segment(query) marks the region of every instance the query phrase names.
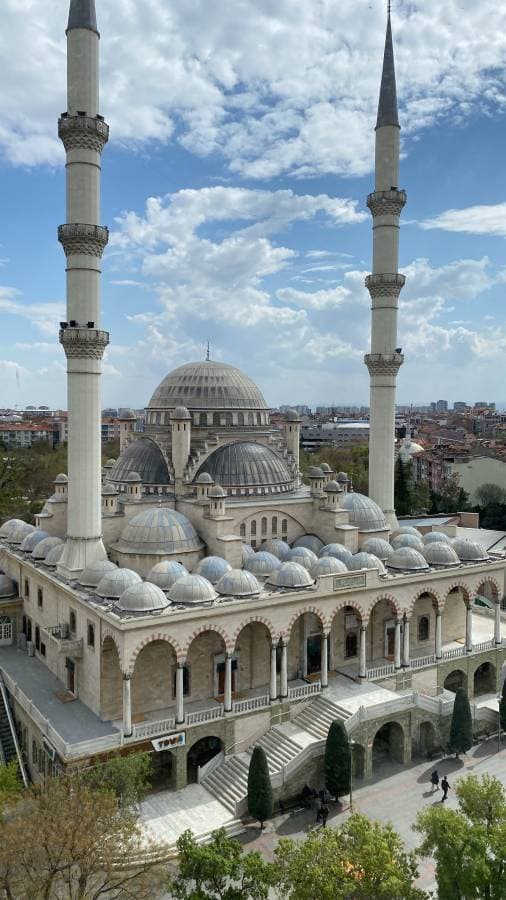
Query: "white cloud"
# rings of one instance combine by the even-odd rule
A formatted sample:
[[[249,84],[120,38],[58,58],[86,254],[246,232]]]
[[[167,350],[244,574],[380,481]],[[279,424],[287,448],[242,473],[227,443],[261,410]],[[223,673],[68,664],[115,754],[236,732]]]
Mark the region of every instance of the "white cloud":
[[[38,330],[47,335],[57,334],[60,321],[64,318],[65,304],[61,302],[25,302],[21,291],[11,287],[0,287],[0,312],[20,317],[30,321]]]
[[[455,232],[475,234],[488,234],[502,237],[506,236],[506,203],[500,203],[495,205],[478,205],[458,210],[452,209],[446,211],[433,218],[421,222],[420,226],[425,230],[438,229],[450,232]]]

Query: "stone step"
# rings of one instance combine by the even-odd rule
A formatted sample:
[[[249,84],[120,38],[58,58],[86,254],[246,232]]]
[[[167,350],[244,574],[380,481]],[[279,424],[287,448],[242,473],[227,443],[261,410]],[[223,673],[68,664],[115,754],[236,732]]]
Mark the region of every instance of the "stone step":
[[[292,761],[301,751],[301,747],[293,741],[275,726],[261,738],[257,741],[256,746],[262,747],[266,754],[270,772],[275,773],[281,771],[284,765]]]
[[[331,723],[336,719],[346,720],[350,716],[349,712],[336,704],[322,697],[318,697],[316,700],[311,702],[294,720],[297,725],[303,728],[311,734],[319,739],[326,739]]]
[[[221,802],[235,814],[237,806],[247,795],[247,789],[248,767],[244,760],[235,755],[226,759],[202,780],[202,785],[214,795]]]

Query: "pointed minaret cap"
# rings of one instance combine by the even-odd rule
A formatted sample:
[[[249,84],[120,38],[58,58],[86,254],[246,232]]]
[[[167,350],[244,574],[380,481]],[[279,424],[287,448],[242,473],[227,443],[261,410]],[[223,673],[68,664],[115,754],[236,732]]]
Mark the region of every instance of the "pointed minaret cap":
[[[384,57],[380,93],[376,128],[390,125],[399,127],[397,100],[395,68],[391,24],[390,9],[388,15]]]
[[[76,29],[87,29],[98,33],[95,5],[95,0],[70,0],[70,6],[67,30]]]

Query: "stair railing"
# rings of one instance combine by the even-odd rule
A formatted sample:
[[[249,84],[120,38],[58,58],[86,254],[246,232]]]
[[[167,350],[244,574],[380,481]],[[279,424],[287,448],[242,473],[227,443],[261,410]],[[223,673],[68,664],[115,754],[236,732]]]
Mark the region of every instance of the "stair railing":
[[[0,693],[3,700],[8,721],[16,752],[19,768],[25,788],[29,786],[29,782],[17,736],[16,730],[9,704],[8,697],[1,674],[0,675]]]

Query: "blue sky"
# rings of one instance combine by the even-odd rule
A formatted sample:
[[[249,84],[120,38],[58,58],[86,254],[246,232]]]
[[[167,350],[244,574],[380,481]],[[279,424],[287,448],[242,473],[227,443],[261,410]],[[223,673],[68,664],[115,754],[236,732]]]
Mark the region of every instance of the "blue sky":
[[[363,281],[371,266],[371,220],[364,201],[373,184],[374,127],[385,30],[384,0],[125,0],[96,0],[101,35],[102,111],[111,127],[111,140],[103,156],[102,220],[112,231],[103,266],[103,323],[112,335],[104,365],[103,404],[144,406],[165,373],[183,362],[203,358],[208,339],[212,356],[243,368],[261,387],[268,403],[368,403],[368,375],[362,359],[369,346],[370,310]],[[407,277],[399,314],[399,343],[407,357],[398,379],[398,403],[490,399],[506,406],[503,359],[506,351],[505,294],[506,179],[504,168],[506,85],[506,9],[490,0],[396,0],[393,15],[403,149],[401,184],[409,193],[401,231],[401,270]],[[57,116],[65,107],[65,34],[68,0],[4,0],[1,46],[9,65],[0,96],[0,168],[3,212],[0,236],[0,405],[65,405],[65,363],[56,332],[65,307],[65,259],[56,239],[56,226],[64,221],[65,195],[64,157],[56,135]]]

